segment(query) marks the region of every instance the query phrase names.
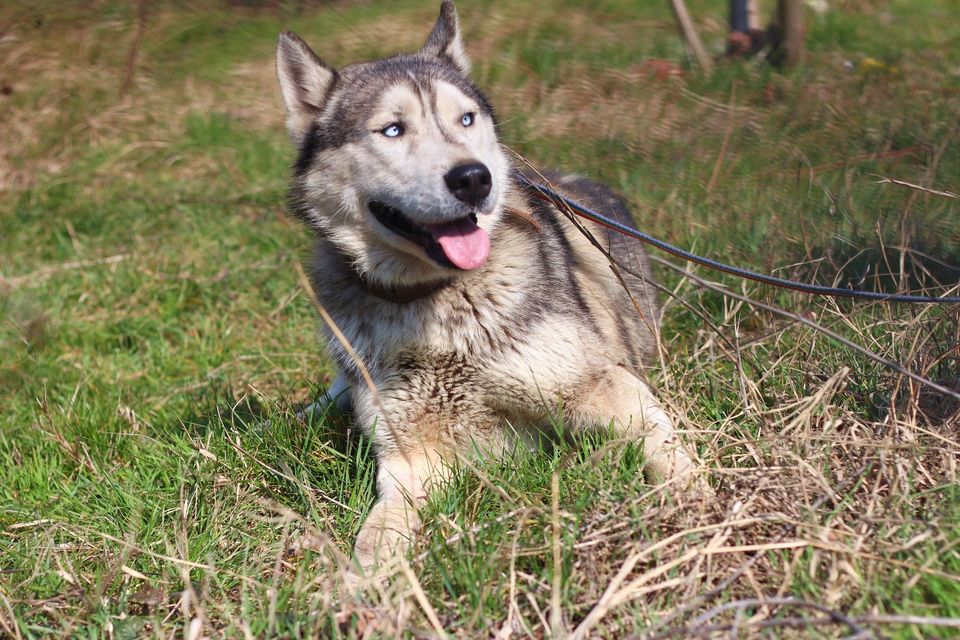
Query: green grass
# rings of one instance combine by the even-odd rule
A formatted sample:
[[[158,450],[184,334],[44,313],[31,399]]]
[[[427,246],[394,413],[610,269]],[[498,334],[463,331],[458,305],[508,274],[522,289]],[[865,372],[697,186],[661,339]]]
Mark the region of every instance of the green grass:
[[[0,155],[0,636],[165,637],[200,626],[211,637],[430,636],[431,623],[402,573],[360,600],[342,594],[339,569],[375,496],[369,445],[342,415],[299,420],[295,410],[320,394],[335,373],[316,338],[317,319],[295,276],[307,236],[283,211],[291,155],[271,66],[277,31],[291,27],[334,65],[415,48],[428,31],[437,7],[406,0],[392,4],[283,2],[264,10],[241,3],[192,8],[151,2],[130,94],[119,96],[137,18],[133,3],[5,3],[0,12],[0,114],[5,138]],[[877,614],[960,617],[960,493],[957,488],[960,431],[954,403],[916,388],[820,334],[696,288],[671,270],[660,269],[661,281],[696,311],[665,297],[664,366],[651,373],[710,468],[716,498],[651,487],[642,480],[643,452],[600,435],[461,469],[431,497],[409,564],[445,632],[456,637],[550,635],[555,583],[565,628],[583,623],[627,558],[642,553],[627,577],[634,590],[601,617],[591,633],[612,638],[685,626],[709,608],[741,598],[792,595],[856,617]],[[960,191],[960,29],[951,0],[850,0],[809,21],[807,65],[787,72],[757,62],[723,64],[708,78],[690,69],[666,2],[537,3],[484,0],[459,7],[477,78],[499,107],[504,141],[533,161],[595,176],[625,192],[644,231],[723,260],[812,281],[882,288],[954,286],[960,276],[960,202],[878,182],[884,176],[955,193]],[[702,274],[808,315],[891,359],[956,386],[957,309],[864,305],[811,299]],[[723,50],[725,2],[689,2],[708,48]],[[891,638],[949,637],[951,630],[919,625],[873,624]],[[674,64],[682,76],[658,80],[650,61]],[[847,631],[836,625],[797,632],[814,638]]]

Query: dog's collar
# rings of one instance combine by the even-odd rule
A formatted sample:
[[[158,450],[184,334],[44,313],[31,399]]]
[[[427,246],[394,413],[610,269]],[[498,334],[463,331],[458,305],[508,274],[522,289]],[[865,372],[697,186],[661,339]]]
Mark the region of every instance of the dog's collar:
[[[410,285],[393,285],[387,286],[371,282],[362,275],[356,272],[356,279],[361,289],[368,294],[391,303],[403,304],[415,301],[428,296],[450,284],[451,280],[443,280]]]
[[[357,269],[356,263],[339,248],[333,247],[333,251],[338,257],[344,269],[350,276],[354,284],[364,293],[388,302],[399,304],[409,303],[428,296],[452,283],[452,279],[445,279],[412,285],[385,285],[372,282]]]

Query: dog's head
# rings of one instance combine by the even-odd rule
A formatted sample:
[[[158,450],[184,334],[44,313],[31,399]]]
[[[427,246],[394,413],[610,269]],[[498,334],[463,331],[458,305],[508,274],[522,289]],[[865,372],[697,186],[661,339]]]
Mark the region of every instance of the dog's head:
[[[365,278],[387,285],[429,281],[481,267],[490,253],[490,234],[500,219],[510,165],[496,138],[494,114],[487,99],[468,78],[469,62],[463,47],[454,4],[446,0],[427,42],[417,53],[352,65],[336,70],[322,62],[302,39],[289,32],[280,36],[277,54],[278,75],[286,110],[287,129],[299,153],[293,192],[294,210],[313,228],[345,254]]]

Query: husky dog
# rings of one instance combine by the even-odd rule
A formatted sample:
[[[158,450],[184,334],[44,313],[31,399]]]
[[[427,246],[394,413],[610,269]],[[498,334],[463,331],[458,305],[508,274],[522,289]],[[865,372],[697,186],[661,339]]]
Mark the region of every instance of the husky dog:
[[[378,468],[378,500],[358,534],[354,556],[365,569],[406,548],[419,523],[416,505],[457,457],[500,452],[547,423],[558,410],[567,430],[607,427],[642,442],[651,476],[660,480],[690,476],[694,466],[663,409],[641,376],[643,367],[655,354],[658,314],[646,256],[636,244],[588,222],[578,226],[515,179],[513,163],[498,142],[495,115],[487,98],[469,79],[470,68],[452,1],[446,0],[431,34],[418,52],[335,69],[321,61],[301,38],[289,32],[280,35],[276,61],[289,134],[298,152],[291,195],[292,210],[314,233],[315,245],[309,267],[312,288],[331,318],[326,336],[341,373],[330,394],[345,393],[358,422],[372,440]],[[607,189],[580,177],[553,177],[556,189],[624,222],[633,223],[623,200]],[[614,275],[606,251],[636,274]],[[604,251],[596,248],[582,231],[591,232]]]

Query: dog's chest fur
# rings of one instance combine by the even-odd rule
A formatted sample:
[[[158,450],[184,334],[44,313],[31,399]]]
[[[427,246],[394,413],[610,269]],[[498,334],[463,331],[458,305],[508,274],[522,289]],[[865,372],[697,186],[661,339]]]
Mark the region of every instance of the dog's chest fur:
[[[593,369],[611,360],[605,336],[591,309],[590,290],[575,267],[577,259],[555,218],[539,218],[543,229],[538,233],[526,222],[508,218],[499,232],[488,265],[418,299],[400,303],[377,298],[362,287],[346,263],[321,240],[314,254],[312,279],[316,293],[373,377],[382,400],[402,413],[410,410],[448,415],[452,428],[469,421],[458,415],[468,413],[471,431],[482,431],[504,421],[521,422],[542,416],[544,405],[564,402],[564,394]],[[328,341],[339,365],[361,394],[363,387],[355,361],[335,338]],[[422,423],[424,415],[397,417]]]

